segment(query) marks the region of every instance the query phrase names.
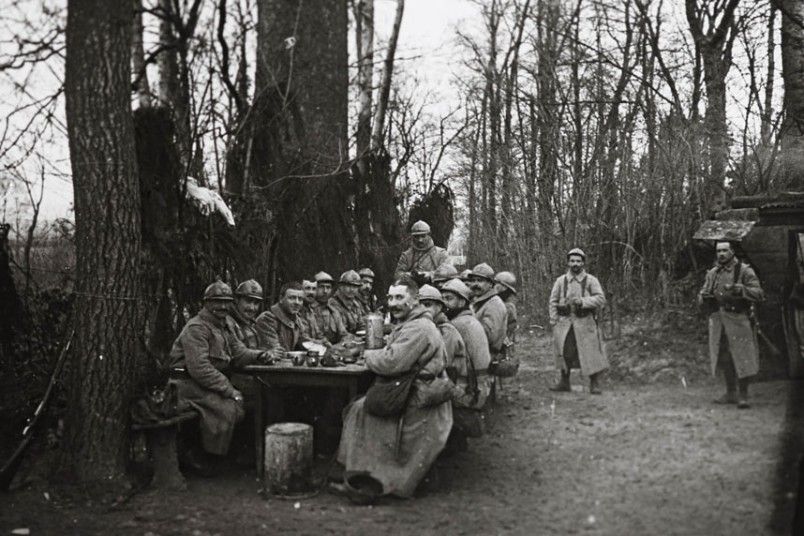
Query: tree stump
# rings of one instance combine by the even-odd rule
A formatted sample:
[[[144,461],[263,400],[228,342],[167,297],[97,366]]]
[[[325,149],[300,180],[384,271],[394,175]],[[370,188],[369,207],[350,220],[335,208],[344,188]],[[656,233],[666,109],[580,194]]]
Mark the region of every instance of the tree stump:
[[[263,480],[264,488],[268,493],[277,494],[303,491],[309,488],[311,475],[313,452],[313,430],[311,426],[303,423],[277,423],[266,428],[265,433],[264,468]]]

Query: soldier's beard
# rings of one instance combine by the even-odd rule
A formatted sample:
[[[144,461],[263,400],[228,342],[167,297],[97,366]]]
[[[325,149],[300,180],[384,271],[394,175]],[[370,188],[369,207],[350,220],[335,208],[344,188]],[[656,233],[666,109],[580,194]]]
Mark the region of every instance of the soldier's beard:
[[[458,314],[467,309],[467,307],[453,309],[448,307],[444,307],[443,311],[447,318],[451,320],[457,316]]]

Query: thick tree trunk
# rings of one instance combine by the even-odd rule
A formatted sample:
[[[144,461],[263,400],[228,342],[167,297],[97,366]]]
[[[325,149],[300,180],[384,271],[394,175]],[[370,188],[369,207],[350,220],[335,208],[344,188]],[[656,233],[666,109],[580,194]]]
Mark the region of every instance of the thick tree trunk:
[[[347,133],[348,107],[347,7],[345,1],[329,2],[304,2],[281,0],[260,0],[258,4],[256,90],[252,127],[253,140],[250,175],[269,200],[277,227],[277,239],[273,256],[279,279],[286,280],[310,275],[323,268],[336,272],[355,266],[356,256],[350,199],[353,193],[349,173],[348,137]]]
[[[128,413],[141,326],[140,281],[141,234],[140,227],[140,195],[137,173],[130,99],[130,59],[132,22],[131,3],[96,0],[70,0],[68,6],[65,89],[67,126],[73,177],[77,258],[74,314],[75,338],[68,385],[68,412],[62,468],[83,482],[114,482],[124,475],[128,449]]]
[[[785,116],[781,130],[781,163],[780,167],[781,177],[779,184],[782,189],[804,189],[804,28],[800,25],[804,17],[804,3],[792,0],[785,0],[782,24],[782,72],[784,84],[784,104]]]
[[[132,71],[135,82],[135,88],[137,93],[138,103],[140,107],[147,107],[151,106],[151,96],[150,89],[145,62],[143,39],[144,28],[143,23],[143,11],[142,0],[133,0],[134,18],[134,24],[132,38]]]

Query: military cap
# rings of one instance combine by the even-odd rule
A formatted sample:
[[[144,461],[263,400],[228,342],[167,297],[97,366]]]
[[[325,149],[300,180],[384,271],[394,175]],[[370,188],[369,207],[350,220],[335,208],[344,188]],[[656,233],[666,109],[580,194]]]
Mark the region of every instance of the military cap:
[[[367,277],[372,279],[372,281],[375,277],[375,273],[370,268],[366,267],[367,268],[363,268],[358,272],[361,277]]]
[[[314,276],[315,283],[319,283],[324,282],[334,283],[334,279],[327,273],[322,271],[318,273]]]
[[[494,281],[501,284],[507,288],[516,295],[517,292],[515,286],[517,282],[515,275],[511,272],[507,271],[502,271],[495,276]]]
[[[233,294],[230,286],[222,281],[215,281],[206,288],[204,292],[203,298],[205,301],[212,300],[220,300],[233,301]]]
[[[247,297],[259,300],[263,300],[263,290],[260,284],[255,279],[250,279],[239,284],[235,291],[235,295]]]
[[[466,269],[461,272],[460,273],[457,278],[462,281],[466,281],[471,274],[471,270],[470,269]]]
[[[426,222],[419,220],[412,225],[411,230],[411,234],[413,235],[426,234],[430,234],[431,230],[430,226]]]
[[[482,263],[475,266],[471,271],[469,275],[484,278],[493,282],[495,273],[492,267],[485,263]]]
[[[343,285],[362,286],[362,281],[359,275],[356,271],[352,270],[348,270],[341,275],[339,280],[339,284]]]
[[[570,256],[575,255],[579,256],[585,261],[586,257],[585,253],[579,248],[572,248],[567,254],[567,256],[568,260]]]
[[[456,269],[452,264],[446,262],[437,267],[433,274],[432,278],[433,282],[437,282],[446,281],[453,278],[457,277],[458,273]]]
[[[455,278],[450,280],[442,286],[441,293],[450,292],[470,302],[472,297],[472,292],[466,284],[459,279]]]
[[[439,302],[443,304],[444,303],[443,298],[439,290],[434,287],[426,284],[419,288],[418,297],[420,301],[426,300],[435,301]]]

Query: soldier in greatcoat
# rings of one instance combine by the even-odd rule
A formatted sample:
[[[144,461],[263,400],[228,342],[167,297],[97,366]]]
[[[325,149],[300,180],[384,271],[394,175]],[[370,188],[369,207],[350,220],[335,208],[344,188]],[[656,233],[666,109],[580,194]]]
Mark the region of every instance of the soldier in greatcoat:
[[[379,306],[379,302],[377,296],[374,294],[373,289],[375,277],[375,272],[370,268],[366,267],[360,269],[358,273],[361,279],[362,285],[358,293],[357,297],[363,308],[364,315],[378,310]]]
[[[708,313],[709,349],[711,369],[714,376],[718,367],[723,371],[727,392],[714,402],[723,404],[736,403],[738,408],[748,408],[748,385],[750,380],[758,371],[759,367],[757,343],[750,316],[752,304],[765,298],[757,275],[751,267],[738,259],[730,242],[722,241],[716,244],[716,265],[707,272],[704,283],[699,295],[699,301]]]
[[[506,343],[508,325],[507,310],[505,305],[494,288],[494,271],[487,263],[481,263],[474,267],[468,277],[468,286],[473,292],[472,310],[484,329],[487,337],[492,361],[503,359]]]
[[[301,349],[301,343],[308,339],[303,334],[304,328],[299,314],[302,308],[304,300],[304,293],[302,285],[296,281],[284,284],[281,288],[279,301],[257,317],[255,324],[261,348],[274,350],[278,354],[283,356],[285,352]]]
[[[366,367],[376,374],[387,377],[397,377],[414,370],[418,371],[402,417],[380,417],[367,412],[364,396],[346,407],[338,457],[338,461],[345,466],[346,473],[366,472],[382,484],[383,493],[410,498],[445,445],[452,425],[452,407],[449,401],[433,404],[424,395],[432,378],[442,376],[445,369],[445,352],[443,340],[429,312],[417,302],[417,285],[406,277],[390,286],[388,293],[388,308],[396,323],[385,348],[365,351]]]
[[[345,322],[338,311],[329,303],[332,293],[332,289],[334,282],[333,278],[327,273],[322,271],[315,275],[316,283],[316,288],[315,301],[312,308],[313,314],[313,321],[318,336],[315,338],[321,338],[331,344],[336,344],[348,339],[350,335],[346,328]]]
[[[448,254],[445,249],[434,245],[431,235],[431,227],[425,222],[420,220],[414,223],[411,228],[411,247],[401,253],[396,269],[397,276],[406,274],[418,279],[430,280],[434,271],[442,264],[448,261]]]
[[[440,290],[446,282],[459,276],[457,270],[450,262],[446,262],[437,267],[432,276],[432,285],[436,288]]]
[[[586,255],[580,248],[574,248],[567,253],[568,271],[557,278],[553,286],[549,300],[549,316],[553,334],[556,365],[560,370],[560,381],[549,388],[554,391],[570,391],[570,372],[572,368],[580,368],[583,375],[590,378],[590,394],[600,394],[599,375],[609,367],[603,344],[602,337],[597,321],[597,314],[605,304],[605,294],[597,278],[584,270]]]
[[[443,338],[446,352],[446,369],[449,376],[454,382],[457,378],[458,374],[466,372],[466,353],[464,343],[458,330],[449,320],[443,311],[445,307],[442,295],[434,286],[425,285],[419,288],[419,303],[429,311]]]
[[[228,451],[235,424],[244,417],[243,396],[232,384],[228,376],[233,371],[246,365],[271,360],[267,352],[257,349],[249,349],[238,339],[227,332],[226,323],[233,297],[231,289],[228,285],[219,281],[208,286],[204,293],[204,305],[200,312],[187,322],[171,348],[172,368],[186,370],[186,375],[173,380],[177,385],[180,408],[194,408],[199,412],[201,419],[200,427],[203,447],[211,455],[224,455]]]
[[[330,298],[329,302],[330,306],[338,312],[344,321],[348,332],[354,334],[359,330],[363,329],[363,309],[357,298],[359,290],[362,286],[362,282],[358,273],[352,269],[343,273],[339,280],[338,287],[334,295]]]
[[[255,349],[259,347],[256,329],[254,324],[263,300],[263,289],[257,281],[250,279],[239,284],[236,288],[234,293],[235,297],[233,305],[227,318],[227,327],[229,331],[249,348]]]

